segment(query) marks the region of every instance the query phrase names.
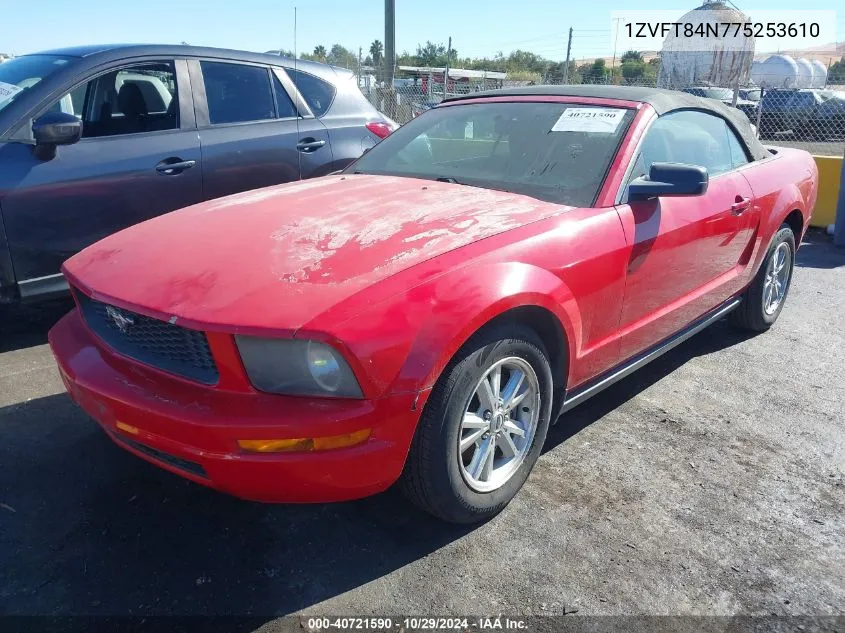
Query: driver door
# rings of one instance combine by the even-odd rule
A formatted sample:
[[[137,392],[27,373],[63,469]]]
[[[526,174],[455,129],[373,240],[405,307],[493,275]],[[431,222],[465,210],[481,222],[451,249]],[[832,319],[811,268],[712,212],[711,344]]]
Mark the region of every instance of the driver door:
[[[42,161],[34,155],[32,145],[21,142],[5,145],[3,160],[16,184],[2,200],[3,221],[20,292],[23,298],[63,287],[60,267],[64,260],[92,243],[116,231],[158,215],[202,201],[203,197],[200,146],[195,124],[192,94],[185,61],[169,59],[114,65],[69,88],[66,95],[45,105],[37,115],[53,110],[76,114],[83,119],[83,138],[76,144],[58,147],[54,158]],[[167,169],[168,163],[181,163],[181,169]]]
[[[750,252],[756,210],[752,190],[740,167],[748,162],[747,154],[733,131],[722,118],[708,113],[689,110],[664,115],[654,122],[646,134],[631,179],[646,174],[652,162],[669,162],[701,165],[707,168],[710,180],[706,193],[700,196],[678,197],[666,196],[619,206],[618,211],[631,245],[621,323],[621,358],[628,358],[670,337],[741,290],[741,274]]]

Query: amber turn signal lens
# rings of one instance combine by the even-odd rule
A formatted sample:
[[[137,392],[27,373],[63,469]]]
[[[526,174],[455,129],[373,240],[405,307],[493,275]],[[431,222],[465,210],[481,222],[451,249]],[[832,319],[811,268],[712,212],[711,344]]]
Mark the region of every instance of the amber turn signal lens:
[[[329,450],[353,446],[362,443],[368,439],[371,433],[371,429],[363,429],[350,433],[341,435],[311,438],[273,439],[263,440],[238,440],[239,447],[245,451],[262,453],[285,452],[300,452]]]
[[[124,423],[119,421],[117,421],[115,425],[118,429],[130,434],[137,435],[139,430],[135,427]]]

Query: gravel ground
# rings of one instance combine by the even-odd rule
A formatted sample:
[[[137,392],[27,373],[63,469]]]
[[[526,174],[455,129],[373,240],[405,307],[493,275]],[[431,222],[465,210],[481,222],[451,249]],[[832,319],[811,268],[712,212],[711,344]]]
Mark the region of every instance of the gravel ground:
[[[67,309],[66,302],[6,311],[0,322],[0,615],[252,614],[269,629],[284,628],[283,614],[521,614],[778,615],[845,616],[845,255],[818,232],[800,250],[791,294],[779,322],[770,332],[754,337],[739,336],[722,321],[561,419],[525,488],[502,514],[475,529],[440,524],[408,506],[394,490],[360,502],[319,506],[270,506],[238,501],[169,475],[115,447],[64,393],[45,340],[47,327]]]

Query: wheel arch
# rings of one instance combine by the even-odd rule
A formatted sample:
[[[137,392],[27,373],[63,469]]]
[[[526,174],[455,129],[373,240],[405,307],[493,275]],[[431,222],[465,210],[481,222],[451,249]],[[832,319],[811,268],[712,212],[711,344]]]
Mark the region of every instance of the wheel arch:
[[[568,287],[554,273],[523,263],[496,264],[498,278],[504,283],[463,286],[462,297],[473,297],[472,303],[463,313],[470,316],[459,329],[444,327],[444,320],[433,313],[416,337],[392,391],[414,390],[420,392],[419,404],[423,405],[431,389],[455,357],[472,337],[482,330],[506,323],[517,323],[534,331],[542,341],[549,356],[556,394],[565,388],[571,362],[578,348],[581,320],[574,297]],[[461,287],[458,280],[449,280],[450,287]],[[473,276],[471,271],[465,271],[465,279]],[[489,278],[490,269],[486,267],[485,272]]]
[[[803,236],[805,224],[805,219],[803,213],[797,207],[788,213],[780,224],[787,224],[793,232],[795,239],[796,249],[800,244]]]
[[[507,325],[518,325],[532,330],[541,340],[549,359],[553,378],[556,389],[565,387],[570,354],[568,339],[563,325],[557,315],[546,307],[532,303],[519,305],[505,310],[490,319],[477,330],[471,334],[467,341],[478,334],[486,330]]]

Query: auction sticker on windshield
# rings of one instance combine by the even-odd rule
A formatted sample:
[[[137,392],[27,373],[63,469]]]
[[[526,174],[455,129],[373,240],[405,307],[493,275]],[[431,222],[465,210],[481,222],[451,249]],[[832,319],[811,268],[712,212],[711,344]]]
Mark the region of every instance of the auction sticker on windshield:
[[[13,84],[9,84],[4,82],[0,82],[0,102],[1,102],[13,96],[23,89]]]
[[[566,109],[551,129],[554,132],[561,132],[572,131],[583,132],[614,133],[624,118],[625,110],[618,108],[580,107]]]

